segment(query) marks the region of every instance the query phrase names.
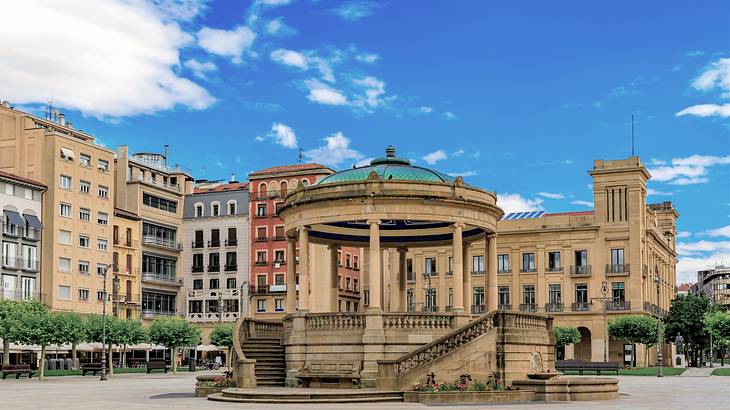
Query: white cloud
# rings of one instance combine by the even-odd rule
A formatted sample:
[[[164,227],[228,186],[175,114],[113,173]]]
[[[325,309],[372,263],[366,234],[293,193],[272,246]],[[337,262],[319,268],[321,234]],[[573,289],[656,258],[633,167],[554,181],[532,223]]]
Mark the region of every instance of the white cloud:
[[[461,149],[459,149],[452,154],[453,157],[457,157],[465,154],[465,150]]]
[[[576,205],[588,207],[594,207],[594,203],[590,201],[579,200],[575,200],[570,202],[572,203],[570,204]]]
[[[367,110],[380,106],[384,101],[379,97],[385,93],[385,83],[377,78],[370,76],[369,76],[353,80],[354,84],[362,88],[361,92],[364,93],[364,97],[360,96],[355,97],[353,103],[357,106],[366,107]]]
[[[371,15],[373,14],[375,8],[381,7],[381,5],[370,1],[356,0],[351,0],[342,4],[338,7],[330,10],[329,12],[349,21],[355,21]]]
[[[708,230],[703,232],[703,234],[708,236],[715,237],[726,237],[730,238],[730,225],[729,225],[715,229]]]
[[[447,155],[443,150],[439,149],[439,150],[429,153],[421,158],[427,163],[431,165],[432,165],[441,160],[447,159]]]
[[[376,158],[372,157],[367,157],[369,158],[364,158],[356,162],[355,165],[357,167],[361,167],[370,165],[370,162],[374,159]]]
[[[692,156],[681,158],[673,158],[670,165],[665,165],[654,168],[650,168],[649,171],[652,176],[652,180],[657,181],[666,182],[676,185],[685,185],[705,183],[710,179],[706,177],[709,167],[719,165],[726,165],[730,164],[730,156],[721,157],[717,156],[699,155],[692,155]]]
[[[422,106],[418,109],[423,113],[427,114],[432,112],[434,110],[431,107],[427,106]]]
[[[205,79],[207,78],[206,73],[217,71],[217,67],[214,63],[210,62],[200,62],[195,59],[188,59],[183,64],[186,68],[190,69],[197,78]]]
[[[208,8],[208,0],[154,0],[155,6],[167,15],[174,20],[189,21],[196,17]]]
[[[649,188],[647,190],[647,195],[650,196],[672,196],[673,194],[673,192],[656,191],[655,189]]]
[[[281,6],[289,4],[292,0],[255,0],[255,4],[259,5],[263,5],[273,7]]]
[[[649,165],[656,166],[661,165],[665,165],[667,164],[666,161],[654,158],[651,158],[648,162]]]
[[[688,238],[692,236],[691,232],[685,231],[678,231],[676,237],[676,238],[681,239]]]
[[[447,119],[448,120],[454,120],[458,118],[455,114],[449,111],[447,111],[443,113],[443,117]]]
[[[325,105],[334,105],[339,106],[348,104],[348,99],[341,91],[333,88],[315,79],[305,80],[304,84],[309,91],[307,98],[311,101]]]
[[[699,177],[694,177],[690,178],[678,178],[669,182],[669,184],[676,185],[687,185],[700,184],[709,182],[709,178]]]
[[[470,170],[471,171],[454,172],[450,172],[446,174],[453,177],[459,177],[457,176],[465,177],[469,177],[478,175],[478,171]]]
[[[364,54],[359,54],[354,57],[358,61],[369,64],[373,64],[377,62],[378,61],[380,57],[378,54],[372,53],[362,53]]]
[[[151,3],[111,0],[103,3],[79,1],[38,3],[29,1],[15,2],[11,7],[3,7],[3,22],[0,26],[0,49],[0,88],[3,98],[17,104],[45,103],[51,95],[57,107],[78,110],[84,114],[101,118],[115,118],[168,110],[180,104],[197,110],[207,108],[215,102],[215,98],[199,85],[177,74],[176,68],[180,65],[180,50],[192,42],[192,36],[182,30],[175,17],[186,18],[197,11],[186,12],[156,7]],[[29,24],[29,16],[39,24]]]
[[[299,32],[285,23],[283,17],[279,17],[269,21],[265,26],[265,30],[269,35],[281,37],[296,35]]]
[[[298,52],[290,50],[282,49],[278,49],[270,52],[270,58],[274,61],[281,64],[305,70],[309,68],[306,56]]]
[[[688,107],[680,111],[675,114],[676,116],[691,115],[702,117],[719,116],[725,118],[730,117],[730,104],[726,103],[721,105],[715,104],[701,104]]]
[[[538,195],[548,198],[553,199],[564,199],[564,195],[559,193],[539,192]]]
[[[541,206],[544,200],[540,198],[528,199],[521,196],[520,194],[505,193],[497,195],[497,204],[505,213],[518,212],[531,211],[546,210]]]
[[[290,127],[281,123],[274,122],[272,128],[268,136],[274,140],[277,144],[287,148],[296,148],[298,145],[298,141],[294,130]]]
[[[730,241],[708,241],[703,240],[694,242],[678,242],[676,247],[679,255],[677,270],[678,282],[694,281],[698,270],[710,268],[722,263],[728,263],[730,260]]]
[[[341,131],[324,138],[325,145],[305,152],[303,153],[310,161],[326,165],[336,167],[348,160],[361,161],[364,156],[359,152],[350,148],[349,145],[351,141]]]
[[[730,58],[722,58],[707,66],[704,72],[692,81],[691,86],[695,89],[701,91],[711,91],[717,89],[720,91],[720,97],[726,99],[730,98]],[[699,104],[688,107],[676,113],[676,116],[691,115],[702,117],[717,116],[724,118],[730,117],[730,103],[722,104]]]
[[[251,47],[256,35],[251,29],[245,26],[240,26],[232,30],[225,30],[206,27],[202,28],[197,34],[199,46],[210,53],[223,57],[229,57],[233,63],[240,63],[242,60],[242,55],[246,49]]]

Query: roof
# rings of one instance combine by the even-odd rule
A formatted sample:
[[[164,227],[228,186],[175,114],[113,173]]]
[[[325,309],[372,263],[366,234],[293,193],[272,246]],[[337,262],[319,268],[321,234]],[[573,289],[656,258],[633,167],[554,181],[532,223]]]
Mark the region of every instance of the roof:
[[[531,219],[538,218],[544,215],[546,211],[527,211],[525,212],[514,212],[506,214],[503,216],[502,220],[508,220],[527,219]]]
[[[141,219],[137,214],[120,208],[114,208],[114,216],[124,217],[125,218],[137,221]]]
[[[249,182],[235,182],[229,183],[216,185],[211,187],[207,187],[195,188],[194,192],[195,194],[204,193],[220,192],[235,191],[244,190],[248,189]]]
[[[679,285],[678,285],[676,289],[677,292],[681,292],[683,291],[687,292],[691,290],[691,285],[687,283]]]
[[[573,211],[558,213],[549,213],[543,215],[545,216],[562,216],[566,215],[571,216],[576,216],[593,215],[594,211],[590,210],[592,211]]]
[[[347,182],[363,182],[367,180],[370,174],[374,172],[381,180],[410,181],[417,182],[454,183],[454,178],[441,172],[418,166],[411,165],[409,160],[395,157],[395,149],[390,145],[386,150],[386,156],[372,160],[369,165],[345,170],[336,173],[326,177],[319,181],[316,185]]]
[[[0,177],[17,181],[25,184],[34,185],[44,189],[48,188],[46,185],[38,181],[32,179],[21,177],[17,175],[1,171],[0,172]]]
[[[290,172],[302,171],[311,170],[330,170],[329,168],[323,165],[315,163],[308,163],[304,164],[300,164],[277,166],[272,167],[250,173],[249,177],[253,176],[257,176],[275,174]]]

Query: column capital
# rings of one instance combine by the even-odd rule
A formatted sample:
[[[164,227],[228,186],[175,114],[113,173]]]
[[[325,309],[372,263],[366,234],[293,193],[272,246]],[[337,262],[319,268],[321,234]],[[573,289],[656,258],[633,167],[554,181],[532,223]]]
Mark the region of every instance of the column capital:
[[[454,222],[452,225],[452,227],[457,228],[461,228],[461,229],[465,228],[465,224],[461,222]]]
[[[343,247],[339,244],[329,244],[328,246],[327,244],[327,249],[330,250],[339,250]]]
[[[489,239],[496,239],[498,235],[496,232],[492,232],[492,233],[487,232],[486,234],[486,238]]]
[[[379,225],[381,224],[381,220],[377,219],[369,219],[366,221],[368,225],[372,225],[375,224]]]
[[[295,229],[297,229],[297,232],[308,231],[311,229],[309,226],[304,225]]]
[[[409,249],[406,247],[399,247],[398,246],[397,251],[403,253],[408,252]]]

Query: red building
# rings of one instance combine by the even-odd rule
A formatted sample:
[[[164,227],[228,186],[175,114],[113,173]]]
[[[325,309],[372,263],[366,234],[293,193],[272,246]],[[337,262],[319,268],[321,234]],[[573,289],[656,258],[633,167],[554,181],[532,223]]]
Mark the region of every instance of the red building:
[[[277,166],[254,172],[249,175],[250,210],[251,270],[251,313],[256,317],[274,318],[290,312],[285,312],[287,263],[298,263],[298,256],[291,258],[287,254],[287,244],[284,232],[284,224],[277,214],[278,207],[283,203],[288,192],[294,191],[300,182],[305,186],[311,185],[335,171],[320,164],[297,164],[295,165]],[[344,247],[340,250],[339,267],[340,297],[338,302],[341,311],[357,311],[361,309],[360,296],[361,282],[360,278],[361,258],[361,249]]]

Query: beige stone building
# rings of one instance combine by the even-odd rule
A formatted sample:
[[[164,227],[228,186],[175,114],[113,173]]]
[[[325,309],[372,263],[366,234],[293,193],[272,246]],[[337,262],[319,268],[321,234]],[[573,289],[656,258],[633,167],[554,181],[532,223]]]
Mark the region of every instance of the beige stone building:
[[[126,146],[120,146],[117,151],[115,164],[117,199],[115,203],[117,208],[135,214],[141,219],[139,240],[141,287],[141,319],[150,320],[160,316],[182,315],[184,302],[180,296],[180,290],[183,284],[182,278],[179,273],[182,249],[182,233],[183,199],[185,194],[193,193],[193,178],[178,166],[170,166],[166,155],[151,153],[138,153],[130,155]]]
[[[116,316],[123,319],[140,319],[141,297],[140,293],[141,287],[140,262],[139,255],[140,219],[136,214],[120,209],[115,209],[113,223],[113,262],[115,266],[113,273],[113,311]]]
[[[42,245],[41,300],[53,310],[74,311],[82,313],[101,313],[104,292],[102,285],[103,272],[112,261],[112,228],[110,222],[114,209],[114,178],[112,167],[115,153],[94,143],[94,137],[74,128],[55,110],[45,119],[12,109],[8,106],[0,106],[0,170],[39,181],[48,186],[43,203],[42,217],[44,228]]]

